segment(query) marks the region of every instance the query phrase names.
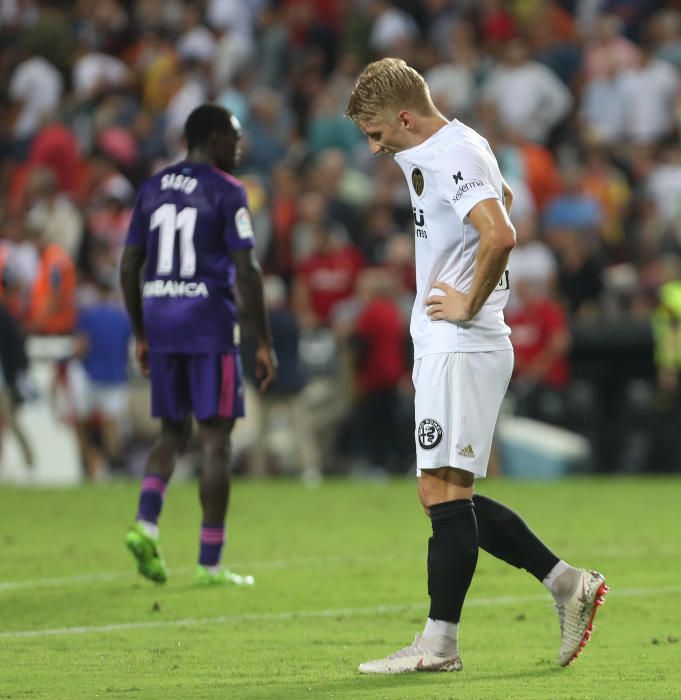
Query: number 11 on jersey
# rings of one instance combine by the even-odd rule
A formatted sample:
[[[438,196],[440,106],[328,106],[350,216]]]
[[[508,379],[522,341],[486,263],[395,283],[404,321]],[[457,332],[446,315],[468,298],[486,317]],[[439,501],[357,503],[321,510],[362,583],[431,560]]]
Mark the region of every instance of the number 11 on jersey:
[[[167,203],[157,208],[152,214],[150,222],[150,230],[159,229],[159,237],[157,263],[157,275],[166,275],[172,273],[176,232],[180,230],[180,247],[179,251],[180,261],[179,275],[183,278],[192,278],[196,272],[196,254],[193,240],[198,210],[194,207],[186,207],[178,213],[175,204]]]

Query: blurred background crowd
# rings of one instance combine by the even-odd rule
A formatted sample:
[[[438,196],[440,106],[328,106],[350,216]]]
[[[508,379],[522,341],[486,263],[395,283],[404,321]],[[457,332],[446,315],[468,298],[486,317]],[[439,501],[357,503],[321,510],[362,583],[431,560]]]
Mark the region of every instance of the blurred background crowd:
[[[147,387],[128,362],[130,333],[117,288],[117,268],[138,184],[147,176],[183,155],[182,126],[193,107],[211,99],[236,113],[244,128],[243,158],[238,174],[247,187],[280,366],[278,384],[267,398],[251,393],[235,468],[255,474],[298,472],[313,482],[321,473],[406,472],[414,463],[409,314],[414,291],[413,212],[402,174],[389,158],[372,158],[360,132],[342,115],[355,78],[365,63],[381,56],[400,56],[424,74],[439,110],[478,129],[490,142],[515,196],[512,217],[519,238],[510,263],[512,295],[506,312],[517,357],[508,411],[558,426],[587,437],[595,471],[681,470],[681,334],[681,1],[641,0],[129,0],[66,1],[0,0],[0,275],[1,413],[4,432],[12,433],[28,466],[33,460],[31,441],[22,427],[22,404],[36,400],[37,389],[26,378],[36,338],[67,335],[73,340],[56,358],[48,392],[56,419],[75,430],[85,475],[132,470],[130,455],[154,433],[142,418],[148,406]],[[250,340],[247,319],[244,325],[244,358],[248,370]]]

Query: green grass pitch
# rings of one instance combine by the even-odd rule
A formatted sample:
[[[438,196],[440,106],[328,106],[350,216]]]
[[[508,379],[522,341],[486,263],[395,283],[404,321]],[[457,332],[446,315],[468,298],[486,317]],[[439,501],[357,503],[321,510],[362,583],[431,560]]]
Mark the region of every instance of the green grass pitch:
[[[417,501],[413,478],[384,482],[330,481],[313,491],[291,481],[237,481],[233,488],[226,559],[239,573],[253,573],[257,584],[251,589],[197,589],[191,583],[198,541],[199,511],[196,484],[179,482],[169,489],[161,525],[171,580],[163,587],[138,578],[122,541],[136,506],[137,484],[121,483],[66,490],[0,489],[0,698],[103,699],[290,699],[319,698],[592,699],[596,700],[681,698],[681,479],[583,479],[543,484],[490,480],[479,490],[518,509],[559,555],[575,564],[603,570],[612,591],[598,615],[593,639],[575,665],[561,670],[555,663],[559,641],[557,617],[546,590],[530,576],[481,554],[459,633],[464,672],[368,678],[355,673],[359,662],[385,655],[410,642],[426,616],[425,549],[430,527]]]

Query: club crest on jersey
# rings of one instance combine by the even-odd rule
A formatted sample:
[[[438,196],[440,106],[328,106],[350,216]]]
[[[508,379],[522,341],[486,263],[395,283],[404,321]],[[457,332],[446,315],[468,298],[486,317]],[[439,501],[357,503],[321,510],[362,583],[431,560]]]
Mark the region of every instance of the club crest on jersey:
[[[414,167],[412,171],[411,176],[412,183],[414,190],[418,196],[421,196],[423,192],[425,187],[425,183],[423,173],[418,167]]]
[[[424,419],[419,424],[417,433],[419,445],[425,450],[429,450],[434,448],[441,442],[443,434],[443,430],[440,424],[433,419]]]

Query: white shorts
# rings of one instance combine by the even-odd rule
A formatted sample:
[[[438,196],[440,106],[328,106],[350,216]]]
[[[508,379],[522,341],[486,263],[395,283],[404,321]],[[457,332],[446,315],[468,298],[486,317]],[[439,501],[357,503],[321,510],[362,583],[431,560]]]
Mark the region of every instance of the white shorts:
[[[95,413],[99,413],[104,418],[121,420],[129,412],[127,384],[103,384],[90,380],[81,363],[75,359],[68,364],[67,376],[70,407],[77,418],[88,419]]]
[[[413,380],[415,388],[415,431],[418,477],[422,470],[449,467],[465,470],[480,478],[486,475],[495,426],[502,401],[506,393],[513,369],[514,357],[512,349],[484,352],[463,352],[431,354],[414,361]]]

